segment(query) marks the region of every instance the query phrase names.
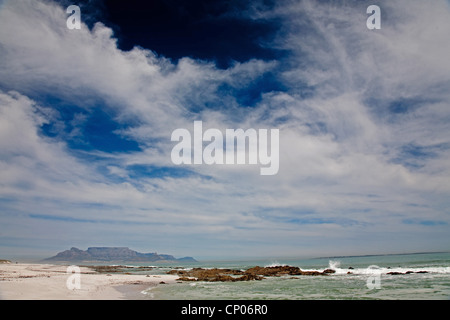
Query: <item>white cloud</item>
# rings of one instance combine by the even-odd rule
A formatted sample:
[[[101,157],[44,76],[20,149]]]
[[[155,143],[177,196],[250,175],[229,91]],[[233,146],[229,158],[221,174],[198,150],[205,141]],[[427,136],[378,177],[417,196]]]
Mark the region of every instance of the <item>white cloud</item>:
[[[283,18],[283,25],[275,41],[266,45],[288,50],[289,55],[276,62],[253,60],[220,71],[211,63],[184,58],[176,64],[148,50],[136,48],[128,52],[120,51],[111,30],[99,22],[91,31],[84,24],[81,30],[67,30],[65,10],[50,2],[30,1],[6,1],[0,10],[0,86],[4,88],[0,95],[0,169],[1,173],[0,196],[4,210],[0,217],[7,225],[21,225],[16,237],[25,236],[39,219],[25,219],[31,213],[73,219],[83,230],[68,231],[68,240],[84,241],[94,234],[90,220],[98,221],[105,239],[118,232],[122,241],[132,234],[135,242],[144,242],[149,232],[152,238],[194,239],[191,246],[201,246],[209,236],[211,243],[226,246],[227,238],[281,245],[286,242],[312,244],[323,236],[337,241],[360,237],[363,244],[377,251],[377,234],[392,239],[397,231],[407,235],[418,230],[401,222],[406,218],[447,222],[436,229],[444,235],[448,228],[449,163],[449,65],[446,61],[450,53],[448,34],[450,30],[449,8],[443,0],[432,4],[415,1],[381,2],[380,7],[388,13],[380,31],[369,31],[365,26],[366,13],[359,6],[338,8],[310,1],[281,3],[272,12],[254,12],[254,18]],[[280,171],[275,177],[262,177],[255,166],[194,166],[180,167],[196,173],[178,177],[133,176],[133,165],[170,167],[171,131],[180,127],[191,128],[194,119],[202,119],[206,128],[280,128]],[[84,152],[92,161],[75,154],[64,141],[62,128],[56,138],[47,137],[39,130],[45,122],[59,122],[56,110],[33,100],[51,94],[89,110],[102,100],[102,107],[114,110],[117,122],[134,124],[116,133],[138,141],[143,150],[129,153]],[[266,92],[255,108],[242,108],[233,96],[218,94],[217,88],[224,84],[236,89],[244,87],[267,71],[276,72],[287,88],[286,92]],[[421,169],[411,169],[398,159],[403,146],[434,146],[435,155],[420,160]],[[418,107],[403,113],[389,113],[389,104],[406,99],[419,100]],[[73,130],[67,136],[78,137],[82,133],[76,128],[84,123],[86,115],[78,114],[72,121]],[[64,225],[70,221],[58,220],[42,230],[40,235],[50,232],[54,225]],[[207,103],[215,105],[214,110],[204,107]]]

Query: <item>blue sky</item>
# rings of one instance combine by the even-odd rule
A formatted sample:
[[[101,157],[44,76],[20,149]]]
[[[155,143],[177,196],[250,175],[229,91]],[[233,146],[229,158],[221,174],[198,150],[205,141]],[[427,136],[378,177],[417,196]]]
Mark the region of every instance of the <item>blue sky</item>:
[[[450,9],[447,1],[375,1],[382,9],[382,30],[366,29],[366,9],[373,1],[153,1],[145,5],[131,1],[125,5],[115,1],[4,1],[0,4],[0,256],[6,258],[45,257],[74,246],[83,249],[90,246],[126,246],[142,252],[157,252],[203,259],[370,254],[450,250],[450,62]],[[280,130],[280,169],[276,176],[260,176],[258,165],[175,166],[170,159],[172,130],[192,127],[194,120],[203,120],[203,128],[276,128]],[[82,30],[68,30],[66,7],[72,3],[81,6]]]

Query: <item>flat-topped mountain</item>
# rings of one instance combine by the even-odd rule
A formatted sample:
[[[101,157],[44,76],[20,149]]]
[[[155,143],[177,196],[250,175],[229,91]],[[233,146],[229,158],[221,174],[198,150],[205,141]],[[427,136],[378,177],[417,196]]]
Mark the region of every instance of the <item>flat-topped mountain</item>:
[[[86,250],[81,250],[72,246],[71,250],[66,250],[58,253],[56,256],[45,259],[43,261],[68,261],[72,262],[75,261],[79,262],[86,261],[112,261],[135,262],[163,262],[167,261],[172,262],[172,261],[187,262],[197,262],[193,257],[186,257],[178,259],[171,255],[152,253],[142,253],[132,250],[127,247],[90,247]]]

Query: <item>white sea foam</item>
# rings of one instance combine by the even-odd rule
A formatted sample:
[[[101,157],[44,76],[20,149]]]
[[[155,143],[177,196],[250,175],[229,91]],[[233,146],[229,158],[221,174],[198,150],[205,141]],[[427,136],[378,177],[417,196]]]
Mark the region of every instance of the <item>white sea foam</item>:
[[[330,260],[329,263],[329,268],[334,270],[339,269],[341,262],[339,261]]]
[[[287,266],[286,264],[282,264],[275,260],[276,261],[273,261],[269,264],[263,266],[265,267],[272,267],[283,266]]]
[[[341,268],[341,262],[334,260],[330,260],[327,268],[321,269],[314,269],[300,268],[304,271],[317,271],[322,272],[327,269],[331,269],[335,271],[334,275],[345,275],[349,274],[358,275],[363,275],[382,274],[389,275],[389,273],[399,273],[404,274],[409,273],[422,274],[450,274],[450,267],[432,267],[428,266],[424,267],[387,267],[375,265],[371,265],[366,267],[346,268]]]
[[[346,274],[351,273],[351,274],[370,275],[375,273],[380,274],[398,273],[405,274],[406,272],[419,273],[447,274],[450,274],[450,267],[386,267],[375,265],[371,265],[367,267],[361,268],[354,268],[348,269],[340,268],[340,261],[334,261],[330,260],[328,268],[332,269],[336,271],[336,275],[342,274]]]

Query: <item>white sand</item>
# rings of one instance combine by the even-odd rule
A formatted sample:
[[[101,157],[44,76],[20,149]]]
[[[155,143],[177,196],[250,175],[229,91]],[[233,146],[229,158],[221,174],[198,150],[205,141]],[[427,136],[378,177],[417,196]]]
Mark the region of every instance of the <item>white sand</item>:
[[[10,264],[0,264],[0,299],[11,300],[87,300],[141,299],[146,297],[141,291],[158,285],[162,281],[168,284],[174,283],[178,276],[165,274],[161,275],[152,275],[148,276],[144,275],[110,274],[97,273],[88,267],[81,267],[80,280],[80,288],[69,289],[67,285],[67,281],[74,273],[67,273],[67,266],[46,264],[18,264],[12,263]]]

